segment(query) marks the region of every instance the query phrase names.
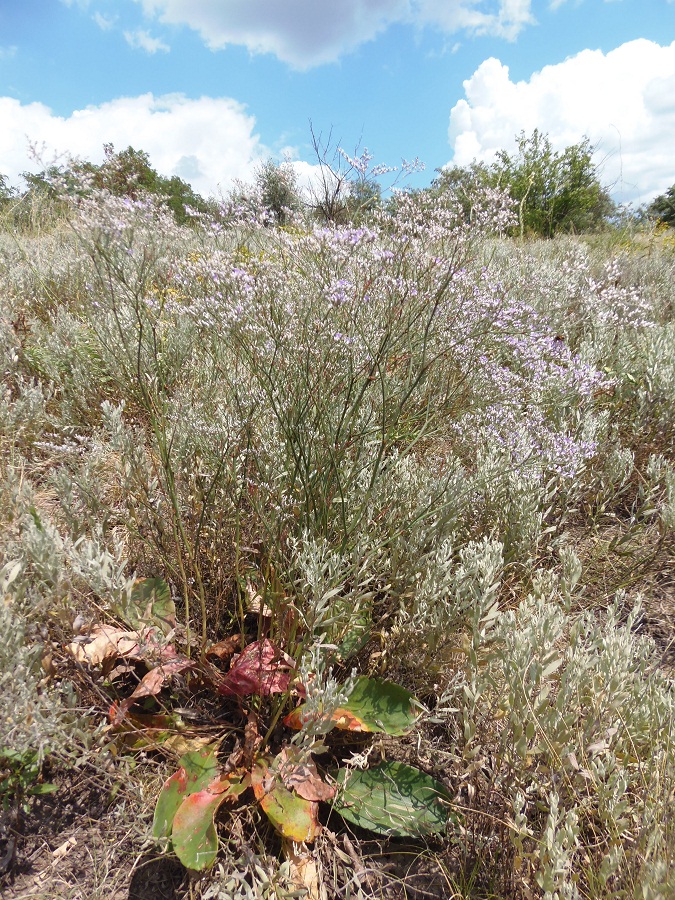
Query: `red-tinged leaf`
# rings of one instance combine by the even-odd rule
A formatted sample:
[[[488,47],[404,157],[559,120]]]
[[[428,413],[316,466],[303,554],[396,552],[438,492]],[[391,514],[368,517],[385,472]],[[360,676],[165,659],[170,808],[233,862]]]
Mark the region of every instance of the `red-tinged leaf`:
[[[285,786],[296,793],[305,800],[314,801],[329,801],[335,796],[335,788],[323,781],[311,756],[302,753],[295,748],[286,747],[282,750],[278,758],[279,762],[278,771]]]
[[[251,780],[250,773],[242,771],[238,771],[220,775],[208,785],[208,791],[213,794],[227,793],[226,801],[233,802],[251,786]]]
[[[217,854],[218,844],[214,820],[216,812],[224,802],[235,802],[242,793],[248,788],[250,781],[248,774],[230,773],[212,782],[207,789],[191,794],[184,799],[174,816],[172,832],[172,846],[181,862],[189,869],[202,870],[213,865]]]
[[[179,859],[188,869],[203,870],[213,865],[217,856],[218,842],[214,821],[214,817],[220,805],[225,801],[227,794],[213,794],[208,791],[202,791],[191,795],[184,800],[175,814],[172,832],[172,846]]]
[[[236,696],[241,697],[253,694],[265,696],[275,693],[283,693],[289,689],[291,673],[295,666],[293,660],[269,640],[251,642],[234,661],[231,668],[217,688],[218,692],[226,696]]]
[[[187,774],[184,768],[180,767],[165,783],[159,796],[155,809],[153,823],[153,838],[158,839],[170,836],[174,817],[183,800],[187,794]]]
[[[119,704],[115,710],[111,709],[111,721],[113,725],[119,725],[124,719],[127,712],[138,699],[149,696],[156,696],[162,689],[169,678],[173,675],[190,668],[195,668],[195,662],[183,657],[162,664],[151,670],[143,678],[131,695]]]
[[[153,824],[153,836],[158,839],[170,835],[175,814],[186,796],[206,789],[208,785],[216,780],[219,772],[219,767],[214,749],[210,747],[199,751],[190,752],[181,757],[179,769],[165,783],[156,805]]]
[[[321,828],[318,818],[318,803],[304,799],[286,788],[270,769],[267,761],[263,759],[257,761],[251,773],[251,781],[255,796],[273,826],[282,836],[298,842],[310,842],[314,840]]]
[[[340,707],[335,709],[332,718],[336,727],[340,730],[359,732],[369,732],[374,729],[369,728],[364,722],[355,716],[347,709]]]
[[[301,704],[284,718],[283,722],[286,726],[297,730],[301,730],[307,722],[308,718],[305,714],[305,704]]]

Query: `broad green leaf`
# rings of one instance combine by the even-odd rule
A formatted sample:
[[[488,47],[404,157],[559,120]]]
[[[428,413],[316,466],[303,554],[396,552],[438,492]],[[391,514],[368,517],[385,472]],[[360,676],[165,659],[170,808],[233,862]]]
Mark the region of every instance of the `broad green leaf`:
[[[59,790],[59,785],[52,783],[43,783],[32,786],[27,792],[32,795],[41,795],[54,793]]]
[[[368,678],[364,676],[357,679],[355,686],[347,701],[333,714],[337,727],[348,730],[388,734],[394,736],[407,734],[413,728],[416,717],[413,706],[414,699],[412,694],[402,687],[393,683]]]
[[[223,802],[236,800],[248,786],[248,777],[237,774],[231,774],[211,784],[209,789],[190,794],[182,802],[173,819],[172,840],[173,849],[180,860],[187,868],[194,870],[202,870],[213,865],[217,856],[218,842],[214,820],[216,812]]]
[[[354,824],[383,835],[392,836],[415,837],[444,831],[449,817],[447,792],[442,784],[420,770],[395,761],[385,761],[377,766],[348,774],[348,770],[342,769],[337,772],[338,792],[332,807],[346,819]]]
[[[416,718],[413,695],[401,686],[363,676],[357,679],[349,699],[332,713],[331,719],[338,729],[358,732],[377,733],[386,733],[393,736],[405,735],[413,728]],[[305,706],[301,705],[283,719],[288,727],[299,729],[303,726],[303,713]]]
[[[213,747],[209,747],[202,750],[187,753],[180,759],[180,768],[166,781],[156,804],[153,823],[153,836],[157,839],[170,836],[175,815],[186,797],[203,790],[217,778],[219,767]]]
[[[130,597],[117,605],[117,611],[132,628],[139,630],[152,626],[158,627],[166,635],[176,626],[176,611],[174,602],[171,597],[169,587],[162,578],[143,578],[136,581],[133,586]]]
[[[318,819],[318,803],[304,799],[284,786],[265,760],[261,759],[256,762],[251,774],[251,782],[256,797],[271,823],[282,836],[297,842],[312,842],[321,828]]]

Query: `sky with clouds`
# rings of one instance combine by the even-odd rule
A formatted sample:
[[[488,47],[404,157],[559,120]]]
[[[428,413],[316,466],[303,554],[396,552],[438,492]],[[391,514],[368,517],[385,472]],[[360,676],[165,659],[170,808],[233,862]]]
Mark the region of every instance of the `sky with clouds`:
[[[291,157],[306,174],[313,161],[311,131],[350,152],[367,147],[376,161],[393,165],[419,156],[427,170],[414,176],[414,186],[430,184],[435,169],[449,163],[468,164],[474,159],[489,161],[498,149],[513,150],[517,133],[540,128],[558,150],[587,136],[594,145],[602,179],[619,202],[644,203],[675,183],[675,0],[159,0],[0,0],[0,172],[17,186],[23,171],[34,171],[69,154],[100,163],[105,142],[146,151],[158,172],[182,177],[205,195],[225,193],[236,179],[249,180],[261,159]]]

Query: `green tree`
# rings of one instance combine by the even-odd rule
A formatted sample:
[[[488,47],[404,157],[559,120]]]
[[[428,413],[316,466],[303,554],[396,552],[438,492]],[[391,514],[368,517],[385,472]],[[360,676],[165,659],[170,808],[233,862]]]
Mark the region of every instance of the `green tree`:
[[[301,208],[302,201],[295,171],[291,163],[287,161],[278,165],[272,158],[268,158],[265,162],[261,163],[255,171],[255,184],[259,191],[263,205],[273,216],[277,224],[282,225],[287,224],[292,214]]]
[[[0,174],[0,205],[12,199],[15,195],[15,191],[10,185],[7,176]]]
[[[516,136],[517,150],[513,155],[504,150],[498,152],[493,164],[475,163],[466,168],[455,167],[441,172],[432,187],[436,190],[454,190],[465,209],[465,215],[470,216],[475,187],[493,187],[507,190],[516,202],[519,219],[518,231],[522,237],[526,233],[549,237],[560,232],[582,232],[594,229],[604,223],[614,210],[614,205],[606,189],[601,185],[593,158],[594,149],[587,138],[558,152],[554,151],[548,136],[536,129],[529,137],[523,132]]]
[[[104,144],[104,162],[99,166],[87,162],[78,164],[74,167],[77,172],[91,175],[94,186],[107,190],[117,196],[127,196],[135,200],[144,192],[164,197],[166,204],[172,211],[177,221],[182,224],[189,220],[188,207],[204,213],[208,210],[208,203],[186,182],[176,176],[170,177],[162,176],[151,166],[149,156],[146,152],[137,150],[130,146],[124,150],[115,153],[113,144]]]
[[[363,178],[351,182],[347,202],[347,208],[350,220],[355,223],[361,222],[382,205],[382,187],[374,178]]]
[[[671,227],[675,227],[675,183],[663,194],[656,197],[648,207],[648,214],[663,223]]]

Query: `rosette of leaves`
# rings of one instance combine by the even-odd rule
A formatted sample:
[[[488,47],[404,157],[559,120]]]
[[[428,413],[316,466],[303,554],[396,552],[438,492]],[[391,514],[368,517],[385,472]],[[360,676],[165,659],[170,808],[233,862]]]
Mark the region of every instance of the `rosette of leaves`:
[[[248,766],[243,764],[244,754],[233,768],[231,758],[224,766],[219,763],[213,747],[187,754],[181,759],[179,769],[166,781],[156,806],[152,835],[157,839],[169,839],[178,858],[189,869],[200,870],[211,866],[216,859],[218,844],[214,819],[222,804],[239,802],[250,788],[255,801],[281,836],[297,843],[311,843],[320,831],[319,810],[321,802],[327,802],[347,820],[382,835],[416,837],[444,831],[450,816],[447,793],[441,784],[420,770],[397,762],[383,762],[364,771],[354,773],[347,769],[337,769],[333,785],[323,778],[309,752],[288,744],[274,758],[263,750],[254,753]],[[331,715],[330,721],[335,728],[352,732],[383,733],[398,736],[408,733],[413,727],[417,716],[415,698],[401,686],[363,676],[357,680],[347,701]],[[304,704],[284,719],[288,727],[302,728]]]

